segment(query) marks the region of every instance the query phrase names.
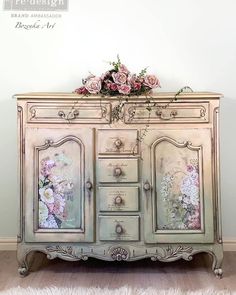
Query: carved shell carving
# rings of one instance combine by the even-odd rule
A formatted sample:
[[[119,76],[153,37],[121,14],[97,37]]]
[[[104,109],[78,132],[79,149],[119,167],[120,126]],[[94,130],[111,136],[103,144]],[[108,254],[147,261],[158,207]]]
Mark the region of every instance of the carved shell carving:
[[[114,261],[115,260],[119,261],[126,260],[129,258],[129,254],[128,250],[125,249],[121,247],[116,247],[118,248],[113,248],[112,252],[111,253],[111,257]]]

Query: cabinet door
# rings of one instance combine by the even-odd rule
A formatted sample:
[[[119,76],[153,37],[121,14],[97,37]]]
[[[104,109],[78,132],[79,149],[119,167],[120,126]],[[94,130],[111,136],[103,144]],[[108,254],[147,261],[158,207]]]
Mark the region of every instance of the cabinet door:
[[[145,237],[145,243],[154,243],[158,242],[163,243],[198,243],[213,242],[214,238],[213,221],[213,206],[212,177],[213,169],[212,158],[211,129],[188,129],[186,130],[149,130],[142,145],[143,167],[143,186]]]
[[[93,226],[94,214],[93,177],[94,147],[94,133],[92,129],[77,129],[27,128],[25,142],[25,197],[24,201],[25,229],[25,238],[27,242],[74,242],[78,241],[91,242],[94,240]]]

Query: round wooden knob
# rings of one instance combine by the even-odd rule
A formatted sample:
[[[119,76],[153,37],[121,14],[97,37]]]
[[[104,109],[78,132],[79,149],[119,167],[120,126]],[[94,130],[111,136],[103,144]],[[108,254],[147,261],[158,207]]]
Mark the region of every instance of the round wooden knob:
[[[123,233],[123,229],[121,225],[117,224],[119,225],[116,225],[116,229],[115,230],[117,234],[122,234]]]
[[[122,142],[120,139],[116,139],[118,140],[115,140],[114,144],[117,149],[120,149],[123,143]]]
[[[149,191],[151,188],[151,187],[149,182],[145,182],[143,186],[143,187],[145,191]]]
[[[92,183],[89,181],[87,181],[86,184],[86,188],[89,190],[93,189],[92,188]]]
[[[114,176],[118,177],[122,175],[122,169],[118,167],[117,166],[114,170]]]
[[[116,205],[121,205],[123,200],[122,201],[122,197],[121,196],[117,196],[114,201]]]

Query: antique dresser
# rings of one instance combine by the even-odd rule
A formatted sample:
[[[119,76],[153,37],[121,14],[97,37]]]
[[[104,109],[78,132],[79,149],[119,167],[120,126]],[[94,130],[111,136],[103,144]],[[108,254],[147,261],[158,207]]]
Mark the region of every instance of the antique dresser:
[[[146,258],[156,261],[168,262],[180,259],[191,260],[196,253],[207,252],[212,256],[212,269],[217,277],[221,277],[223,256],[221,226],[219,174],[219,102],[221,95],[214,93],[181,93],[176,101],[172,101],[175,93],[160,93],[148,98],[143,96],[129,98],[89,96],[85,97],[69,93],[33,93],[16,95],[18,107],[19,199],[19,223],[18,250],[19,274],[26,275],[29,270],[27,255],[33,251],[42,251],[50,260],[57,257],[71,261],[86,260],[91,257],[109,261],[118,260],[133,261]]]

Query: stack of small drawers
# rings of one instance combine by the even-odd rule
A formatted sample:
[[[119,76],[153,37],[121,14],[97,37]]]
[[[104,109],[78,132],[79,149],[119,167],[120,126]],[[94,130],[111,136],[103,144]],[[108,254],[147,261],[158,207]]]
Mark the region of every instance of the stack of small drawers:
[[[97,135],[98,148],[97,181],[98,184],[97,197],[98,226],[99,240],[104,241],[115,241],[119,240],[126,241],[140,241],[140,217],[139,212],[140,208],[139,193],[139,164],[138,166],[139,150],[138,145],[136,144],[138,132],[136,129],[99,129]]]

